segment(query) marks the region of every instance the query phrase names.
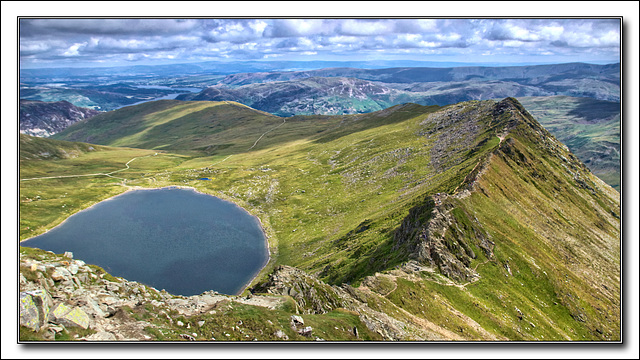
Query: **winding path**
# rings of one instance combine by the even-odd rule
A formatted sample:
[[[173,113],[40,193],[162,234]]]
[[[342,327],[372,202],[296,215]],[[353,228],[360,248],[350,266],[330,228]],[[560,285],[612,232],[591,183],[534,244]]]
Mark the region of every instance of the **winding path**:
[[[21,179],[19,181],[37,180],[46,179],[65,178],[69,178],[89,176],[106,176],[126,181],[126,179],[114,176],[112,174],[130,169],[129,164],[133,161],[139,158],[154,156],[158,156],[156,152],[154,155],[150,155],[135,157],[130,160],[125,164],[125,168],[107,173],[82,174],[80,175],[65,175],[55,176],[41,177]]]

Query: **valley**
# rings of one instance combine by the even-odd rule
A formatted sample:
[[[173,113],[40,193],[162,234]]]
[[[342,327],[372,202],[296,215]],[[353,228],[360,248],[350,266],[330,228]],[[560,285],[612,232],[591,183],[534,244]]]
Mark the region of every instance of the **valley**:
[[[343,340],[619,340],[620,324],[620,194],[594,176],[569,150],[538,123],[515,98],[498,101],[473,101],[440,107],[405,104],[366,114],[277,117],[234,102],[160,100],[120,109],[76,123],[48,140],[21,135],[20,179],[34,179],[20,182],[20,239],[26,239],[55,226],[71,214],[133,187],[186,186],[236,203],[260,219],[270,244],[271,260],[241,297],[183,298],[187,302],[201,302],[204,307],[186,313],[170,305],[181,297],[165,293],[159,302],[153,289],[111,277],[108,281],[140,288],[128,316],[109,317],[93,312],[94,331],[124,335],[113,328],[144,319],[146,324],[130,335],[137,339],[174,340],[248,339]],[[43,286],[51,293],[76,293],[94,298],[90,287],[53,279],[38,268],[23,283],[26,289]],[[55,268],[66,266],[54,255],[21,248],[22,262],[47,262]],[[283,304],[274,308],[240,303],[259,297]],[[90,310],[72,296],[69,304],[89,314]],[[25,337],[48,333],[44,325],[35,332],[23,328]],[[203,321],[195,335],[182,336],[188,323],[193,329]],[[270,320],[273,326],[254,324],[255,316]],[[234,324],[235,333],[218,333],[227,324]],[[312,328],[308,334],[293,316],[302,316],[304,325]],[[77,175],[116,173],[118,177]],[[76,331],[72,325],[55,336]],[[111,306],[96,298],[98,308]],[[168,321],[157,314],[172,314]],[[93,336],[91,330],[78,336]]]

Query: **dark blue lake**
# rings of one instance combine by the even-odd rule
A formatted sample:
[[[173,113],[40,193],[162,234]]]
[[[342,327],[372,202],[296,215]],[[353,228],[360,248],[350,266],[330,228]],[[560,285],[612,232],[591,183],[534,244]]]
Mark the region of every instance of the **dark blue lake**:
[[[237,294],[261,270],[268,260],[268,251],[265,237],[258,219],[234,204],[190,189],[172,188],[149,190],[134,190],[99,203],[92,207],[71,216],[63,223],[44,234],[22,242],[22,246],[34,247],[59,253],[72,250],[75,258],[100,266],[112,274],[176,294],[189,296],[212,290],[227,294]]]

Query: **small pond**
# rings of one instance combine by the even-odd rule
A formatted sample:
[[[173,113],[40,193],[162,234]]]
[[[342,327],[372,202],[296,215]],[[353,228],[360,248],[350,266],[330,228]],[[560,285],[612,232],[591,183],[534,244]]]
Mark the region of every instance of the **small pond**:
[[[266,263],[269,257],[265,236],[258,219],[235,204],[190,189],[178,188],[163,188],[150,190],[133,190],[101,202],[90,208],[73,215],[60,225],[41,235],[22,242],[22,246],[34,247],[59,253],[72,250],[75,258],[101,266],[111,274],[154,287],[159,290],[164,289],[171,293],[188,296],[211,290],[226,294],[237,294],[253,279]]]

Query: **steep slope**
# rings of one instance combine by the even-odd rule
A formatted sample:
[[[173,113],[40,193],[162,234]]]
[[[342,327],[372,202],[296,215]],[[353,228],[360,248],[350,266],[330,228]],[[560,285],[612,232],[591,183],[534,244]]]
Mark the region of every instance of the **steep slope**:
[[[336,316],[338,310],[358,317],[352,326],[364,325],[381,339],[522,340],[620,340],[620,195],[590,173],[582,163],[535,120],[514,98],[500,101],[473,101],[440,108],[406,104],[369,114],[333,117],[301,117],[295,122],[286,122],[269,132],[259,134],[261,146],[208,157],[189,159],[176,166],[128,179],[130,185],[154,187],[181,184],[234,201],[261,219],[269,239],[272,260],[253,286],[253,292],[294,301],[283,314],[242,307],[243,315],[216,307],[215,317],[206,309],[184,316],[165,310],[172,322],[151,315],[145,318],[163,331],[148,330],[147,335],[157,339],[170,332],[169,339],[179,339],[174,321],[196,325],[198,321],[235,324],[254,318],[251,314],[280,322],[294,312],[318,316]],[[325,121],[323,130],[298,132],[305,124]],[[342,332],[325,335],[329,340],[352,339]],[[265,340],[276,330],[265,324]],[[157,304],[141,298],[143,309],[145,304]],[[197,181],[206,176],[216,181]],[[278,141],[286,134],[288,141]]]
[[[171,100],[161,100],[129,107],[102,114],[91,119],[77,124],[56,135],[56,139],[72,141],[82,141],[113,146],[123,146],[152,149],[191,150],[200,150],[208,152],[229,148],[247,150],[262,133],[282,123],[283,119],[236,103],[226,102],[186,102]]]
[[[549,97],[519,97],[518,99],[535,118],[560,141],[567,145],[572,152],[597,176],[619,191],[621,178],[620,147],[621,132],[620,103],[597,100],[583,97],[579,98],[563,96],[553,96]]]
[[[106,149],[101,146],[75,142],[57,141],[58,140],[38,138],[25,134],[20,134],[19,145],[19,154],[20,160],[49,159],[59,159],[72,158],[84,153]]]
[[[50,102],[45,102],[20,99],[20,132],[29,135],[46,137],[61,131],[70,125],[81,120],[87,119],[100,113],[96,110],[78,107],[66,101]]]

